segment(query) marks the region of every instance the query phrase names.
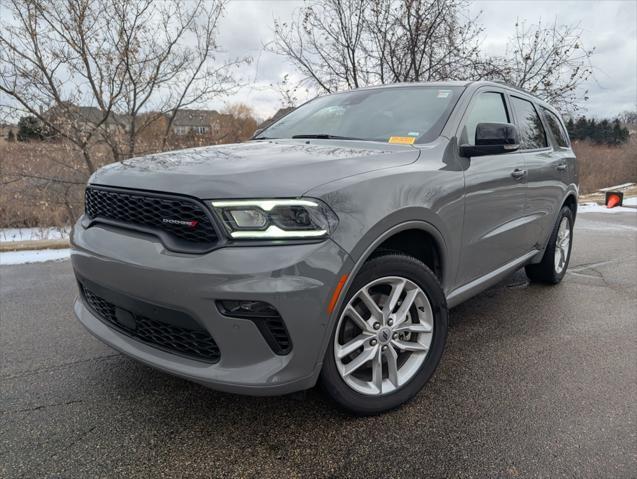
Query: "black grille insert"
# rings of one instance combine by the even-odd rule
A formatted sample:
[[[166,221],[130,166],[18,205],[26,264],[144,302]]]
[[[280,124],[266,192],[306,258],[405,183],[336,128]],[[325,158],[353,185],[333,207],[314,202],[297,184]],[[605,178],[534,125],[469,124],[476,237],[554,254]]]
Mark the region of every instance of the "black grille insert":
[[[206,211],[204,206],[195,200],[183,197],[164,195],[156,195],[147,193],[90,186],[85,191],[85,213],[92,220],[105,220],[136,229],[149,230],[157,234],[163,241],[167,248],[180,251],[189,250],[209,250],[217,243],[218,237],[210,216]]]
[[[208,332],[188,317],[184,321],[188,327],[182,327],[153,319],[141,314],[119,307],[90,290],[84,284],[79,285],[86,303],[100,319],[108,325],[134,338],[151,346],[173,353],[193,359],[210,363],[216,363],[220,357],[218,346]],[[128,302],[134,301],[137,308],[146,308],[150,311],[155,311],[160,315],[170,315],[178,317],[185,317],[184,313],[169,310],[135,300],[128,299]],[[197,324],[193,329],[192,324]]]
[[[292,342],[287,329],[285,323],[276,308],[267,303],[259,301],[225,300],[218,300],[217,306],[220,312],[224,315],[232,318],[245,319],[253,321],[268,344],[275,354],[280,355],[287,355],[292,349]]]

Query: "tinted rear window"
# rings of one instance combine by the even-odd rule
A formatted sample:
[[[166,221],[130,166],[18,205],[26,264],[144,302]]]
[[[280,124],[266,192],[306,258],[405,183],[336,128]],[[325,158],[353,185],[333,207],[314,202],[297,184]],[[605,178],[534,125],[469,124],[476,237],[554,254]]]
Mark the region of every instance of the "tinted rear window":
[[[544,129],[540,118],[533,104],[529,101],[516,97],[511,97],[511,102],[516,113],[517,125],[520,136],[521,150],[543,148],[548,146]]]
[[[551,132],[557,143],[561,147],[569,147],[569,140],[568,135],[565,130],[562,123],[559,119],[554,113],[547,109],[542,107],[542,111],[546,120],[548,127]]]

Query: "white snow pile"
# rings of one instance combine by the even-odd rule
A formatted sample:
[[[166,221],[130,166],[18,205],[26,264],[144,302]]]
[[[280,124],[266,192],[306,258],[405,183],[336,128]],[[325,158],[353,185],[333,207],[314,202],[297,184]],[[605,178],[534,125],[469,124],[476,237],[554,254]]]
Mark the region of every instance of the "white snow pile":
[[[52,261],[58,261],[68,259],[70,255],[70,249],[66,248],[67,249],[53,249],[33,250],[0,252],[0,265],[11,265],[33,263]]]
[[[581,213],[607,213],[611,214],[622,213],[628,213],[637,214],[637,210],[636,208],[621,206],[617,206],[613,208],[608,208],[604,205],[600,205],[596,203],[590,202],[592,203],[583,203],[579,205],[577,210],[578,214]],[[632,206],[633,204],[637,205],[637,201],[635,201],[637,198],[629,198],[624,200],[623,204]],[[630,203],[626,202],[630,200],[632,201]]]
[[[6,228],[0,229],[0,243],[18,241],[51,240],[67,239],[69,236],[70,228],[64,228],[49,227],[45,228]]]
[[[4,243],[20,241],[55,240],[68,239],[70,232],[70,228],[64,228],[48,227],[46,228],[6,228],[0,229],[0,243]],[[11,265],[52,261],[56,261],[68,259],[70,255],[70,249],[66,248],[64,249],[48,249],[16,251],[0,252],[0,265]]]

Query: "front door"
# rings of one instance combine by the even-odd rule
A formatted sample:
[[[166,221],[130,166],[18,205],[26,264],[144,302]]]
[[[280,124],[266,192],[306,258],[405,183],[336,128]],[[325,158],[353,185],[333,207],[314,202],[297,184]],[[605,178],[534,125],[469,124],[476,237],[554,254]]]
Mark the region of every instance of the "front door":
[[[529,252],[526,245],[529,234],[529,226],[525,219],[527,183],[524,154],[515,152],[505,154],[482,156],[469,159],[465,172],[465,204],[462,257],[457,282],[462,285],[488,273]],[[475,134],[476,124],[485,122],[511,123],[512,119],[504,93],[495,91],[480,91],[474,97],[461,126],[460,137],[460,144],[475,144]]]

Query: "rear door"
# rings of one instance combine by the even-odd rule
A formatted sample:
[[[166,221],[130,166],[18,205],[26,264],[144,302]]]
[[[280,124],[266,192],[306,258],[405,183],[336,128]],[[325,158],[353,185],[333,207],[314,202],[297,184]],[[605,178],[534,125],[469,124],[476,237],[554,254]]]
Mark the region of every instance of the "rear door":
[[[458,284],[465,284],[498,268],[528,252],[526,248],[526,238],[529,232],[524,221],[526,205],[526,181],[524,155],[516,152],[469,158],[465,173],[465,204],[462,257],[458,278]],[[513,118],[505,94],[497,89],[480,89],[474,96],[463,118],[458,135],[460,144],[475,144],[475,130],[478,123],[488,122],[513,123]]]
[[[559,180],[559,171],[558,166],[561,162],[561,155],[552,148],[538,105],[526,98],[512,94],[510,100],[515,117],[516,125],[520,134],[520,153],[524,155],[528,179],[526,218],[529,223],[529,233],[525,243],[527,249],[538,248],[549,235],[555,211],[563,197],[562,189],[558,186]]]
[[[538,109],[543,120],[549,141],[549,152],[530,154],[527,158],[527,163],[529,178],[529,197],[528,206],[530,215],[536,218],[535,227],[540,242],[546,241],[553,228],[556,216],[566,194],[569,181],[575,174],[574,169],[574,156],[566,130],[562,121],[555,111],[538,104]]]

